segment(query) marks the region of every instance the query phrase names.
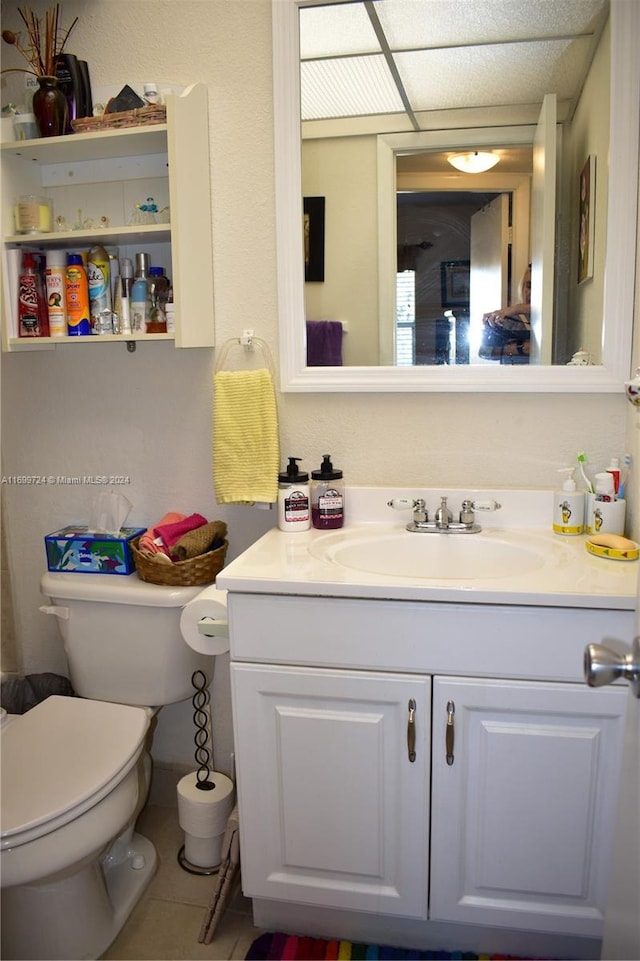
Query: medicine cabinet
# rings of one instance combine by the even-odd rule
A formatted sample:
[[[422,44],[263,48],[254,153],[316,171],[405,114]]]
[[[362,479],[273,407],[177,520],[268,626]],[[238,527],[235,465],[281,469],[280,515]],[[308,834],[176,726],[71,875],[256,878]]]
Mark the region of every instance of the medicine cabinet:
[[[2,347],[4,351],[43,349],[75,343],[103,344],[118,341],[173,340],[176,347],[208,347],[214,344],[210,173],[207,87],[196,83],[180,94],[167,95],[167,116],[164,124],[103,130],[35,140],[7,142],[0,145],[2,168],[2,268],[3,272]],[[175,332],[164,334],[133,334],[54,338],[19,338],[17,320],[17,281],[24,251],[45,253],[49,250],[85,251],[97,243],[135,263],[136,252],[148,252],[154,265],[163,266],[173,285],[175,308]],[[16,196],[29,194],[46,196],[53,200],[53,231],[49,233],[16,234],[13,209]],[[166,222],[138,223],[146,218],[134,213],[151,197]]]

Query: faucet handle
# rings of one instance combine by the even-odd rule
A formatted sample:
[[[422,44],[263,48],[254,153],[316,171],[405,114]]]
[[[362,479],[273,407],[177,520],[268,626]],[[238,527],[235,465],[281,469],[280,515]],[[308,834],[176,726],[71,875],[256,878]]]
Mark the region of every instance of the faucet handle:
[[[401,497],[392,499],[387,502],[387,506],[393,509],[400,510],[410,509],[414,511],[413,518],[413,522],[417,524],[425,524],[428,520],[428,514],[425,500],[421,498],[414,499]]]
[[[412,498],[397,497],[387,501],[387,506],[393,509],[398,510],[413,509],[416,505],[416,500]]]
[[[502,505],[492,498],[484,501],[474,501],[470,502],[473,510],[480,511],[488,511],[490,512],[499,510]]]

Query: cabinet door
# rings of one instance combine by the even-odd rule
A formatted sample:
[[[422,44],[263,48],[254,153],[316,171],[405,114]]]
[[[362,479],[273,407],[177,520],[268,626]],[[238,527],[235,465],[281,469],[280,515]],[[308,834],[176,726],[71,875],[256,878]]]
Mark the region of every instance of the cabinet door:
[[[597,937],[601,936],[621,759],[625,689],[593,690],[570,684],[436,678],[434,684],[430,918]],[[447,763],[447,721],[453,721],[453,746]]]
[[[393,674],[254,666],[235,663],[231,668],[240,819],[243,890],[249,896],[420,918],[427,917],[430,679]],[[414,702],[415,761],[409,760],[409,701]]]

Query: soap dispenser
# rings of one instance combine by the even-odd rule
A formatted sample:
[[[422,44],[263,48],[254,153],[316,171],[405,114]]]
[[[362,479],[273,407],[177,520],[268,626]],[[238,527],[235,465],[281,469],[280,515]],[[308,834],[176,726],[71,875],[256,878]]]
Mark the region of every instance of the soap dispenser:
[[[311,527],[309,474],[299,471],[297,463],[301,458],[290,457],[286,472],[280,473],[278,479],[278,528],[286,532],[307,530]]]
[[[311,507],[313,528],[327,530],[342,528],[344,520],[344,493],[343,474],[341,470],[334,469],[329,454],[325,454],[320,469],[311,473]]]
[[[553,532],[564,535],[578,535],[584,533],[585,499],[584,492],[578,491],[574,476],[574,467],[559,469],[559,473],[567,475],[560,490],[554,491]]]

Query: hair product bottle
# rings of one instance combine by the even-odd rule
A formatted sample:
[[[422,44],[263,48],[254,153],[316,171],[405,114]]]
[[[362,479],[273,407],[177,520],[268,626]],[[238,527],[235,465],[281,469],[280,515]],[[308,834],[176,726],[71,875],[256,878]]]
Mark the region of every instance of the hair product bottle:
[[[131,315],[131,290],[133,283],[133,266],[130,258],[122,258],[120,261],[120,279],[121,283],[120,302],[120,332],[123,334],[132,334]]]
[[[22,266],[18,281],[18,337],[41,337],[49,335],[48,316],[45,303],[41,278],[39,275],[37,262],[33,253],[28,252],[23,254]]]
[[[314,528],[324,530],[342,528],[344,521],[344,485],[342,479],[343,475],[342,471],[334,469],[329,454],[325,454],[320,469],[312,472],[311,491],[312,522]]]
[[[65,270],[67,261],[65,252],[60,250],[48,250],[46,256],[45,283],[50,337],[67,337],[66,296],[66,287]]]
[[[150,263],[149,253],[137,253],[135,276],[131,291],[131,299],[130,304],[132,333],[145,333],[147,322],[150,318],[150,312],[148,278],[148,271]]]
[[[66,282],[67,327],[69,336],[83,336],[91,334],[91,329],[87,275],[81,255],[73,253],[67,255]]]
[[[300,472],[297,465],[299,458],[290,457],[286,472],[279,474],[278,481],[278,528],[283,531],[306,531],[311,527],[309,473]]]

